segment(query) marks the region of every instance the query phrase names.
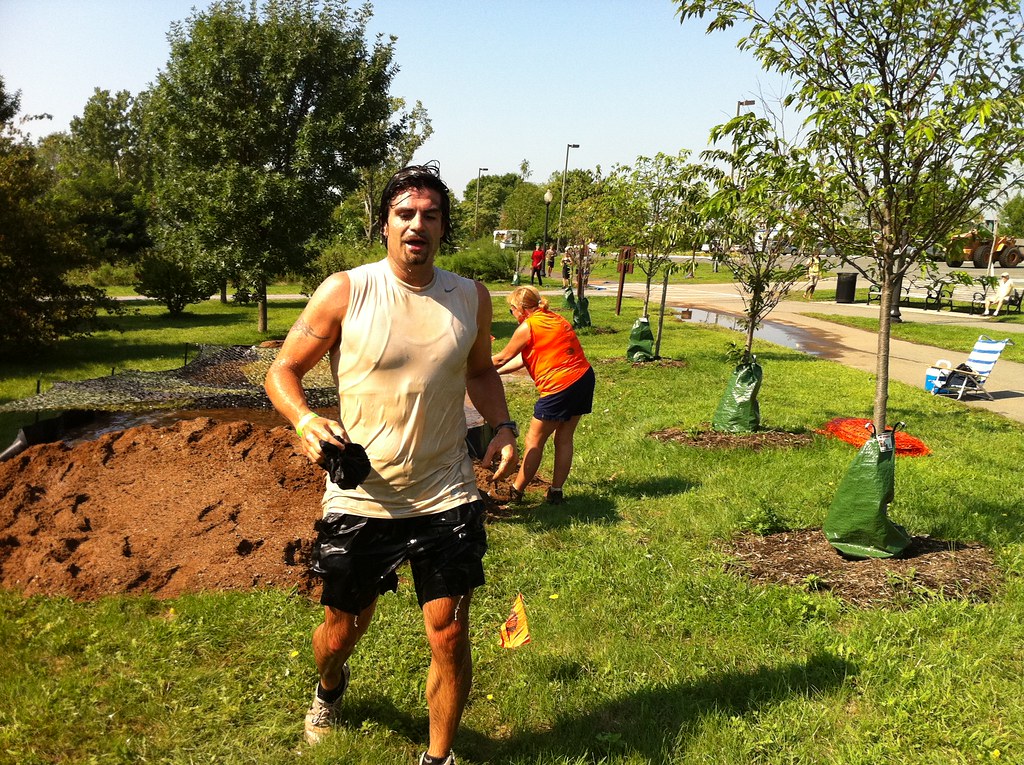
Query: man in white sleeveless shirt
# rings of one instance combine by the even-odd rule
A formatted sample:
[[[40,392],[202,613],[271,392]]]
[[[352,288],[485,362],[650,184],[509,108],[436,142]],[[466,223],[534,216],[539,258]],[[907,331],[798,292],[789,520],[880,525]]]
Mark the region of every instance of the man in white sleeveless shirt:
[[[349,680],[348,659],[371,622],[379,595],[397,588],[396,568],[409,560],[431,650],[426,692],[430,716],[430,745],[420,758],[421,765],[454,764],[451,747],[471,685],[472,663],[469,641],[469,607],[473,589],[484,583],[482,559],[486,546],[481,504],[466,443],[465,393],[496,432],[484,456],[485,465],[500,457],[496,478],[506,477],[516,465],[516,424],[510,421],[503,386],[491,362],[491,299],[484,285],[433,267],[439,245],[451,239],[450,197],[434,166],[410,166],[395,174],[383,191],[378,213],[387,259],[330,276],[319,286],[290,332],[267,377],[266,389],[277,410],[295,426],[305,455],[323,465],[323,444],[362,444],[370,461],[370,475],[356,488],[343,488],[328,478],[312,561],[323,582],[324,621],[313,633],[313,650],[320,678],[305,724],[306,741],[317,743],[332,727]],[[321,417],[309,409],[301,384],[303,375],[329,352],[339,392],[339,420]]]

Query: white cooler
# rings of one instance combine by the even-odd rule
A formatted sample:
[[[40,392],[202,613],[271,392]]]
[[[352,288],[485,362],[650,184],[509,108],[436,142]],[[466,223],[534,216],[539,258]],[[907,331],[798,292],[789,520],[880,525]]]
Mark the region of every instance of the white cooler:
[[[924,386],[926,391],[933,392],[936,387],[940,387],[951,368],[950,362],[946,360],[938,360],[935,365],[926,369]]]

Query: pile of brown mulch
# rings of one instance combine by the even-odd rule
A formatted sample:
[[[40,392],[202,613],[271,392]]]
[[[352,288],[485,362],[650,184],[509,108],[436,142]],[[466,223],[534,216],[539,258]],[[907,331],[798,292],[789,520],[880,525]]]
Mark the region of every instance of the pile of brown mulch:
[[[734,558],[727,567],[761,584],[778,584],[812,590],[827,591],[855,605],[866,607],[911,603],[935,597],[976,601],[989,601],[998,588],[1000,576],[990,551],[982,545],[948,542],[925,537],[914,537],[910,547],[898,558],[852,560],[840,555],[828,542],[820,529],[805,529],[762,536],[746,534],[737,537],[725,546],[725,552]]]
[[[672,442],[694,447],[726,449],[745,448],[756,451],[767,448],[790,448],[808,445],[813,441],[813,435],[808,433],[793,433],[781,431],[760,431],[752,433],[734,434],[714,431],[709,429],[694,432],[671,428],[649,433],[650,436],[659,440]]]
[[[306,594],[318,584],[308,570],[314,523],[320,516],[325,474],[297,451],[294,432],[288,427],[266,427],[243,421],[219,422],[203,416],[168,426],[141,425],[72,445],[57,443],[34,446],[0,466],[0,588],[32,594],[63,595],[85,600],[118,593],[151,593],[163,598],[189,592],[260,587],[296,588]],[[508,515],[508,480],[494,484],[490,472],[476,467],[479,480],[489,517]],[[531,493],[548,486],[538,478],[530,486]]]

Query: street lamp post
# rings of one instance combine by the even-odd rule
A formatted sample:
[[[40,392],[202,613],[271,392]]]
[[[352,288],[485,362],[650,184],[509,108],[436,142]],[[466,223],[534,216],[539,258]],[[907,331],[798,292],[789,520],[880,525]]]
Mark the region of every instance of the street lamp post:
[[[755,101],[751,99],[749,100],[737,100],[736,117],[739,118],[742,107],[754,106]],[[734,156],[731,169],[732,180],[735,180],[735,157]],[[735,155],[736,149],[736,144],[734,139],[733,149]]]
[[[474,215],[474,236],[475,238],[479,236],[478,225],[478,216],[480,193],[480,177],[482,172],[488,171],[488,168],[478,168],[478,173],[476,187],[476,201]]]
[[[543,242],[545,251],[546,252],[548,244],[548,227],[550,207],[553,200],[553,195],[549,188],[545,193],[543,197],[545,205],[545,221]]]
[[[561,226],[564,207],[566,178],[567,172],[569,150],[573,148],[579,148],[579,144],[567,144],[566,153],[565,164],[563,172],[562,185],[560,203],[558,226],[558,232],[556,242],[556,251],[561,251]]]

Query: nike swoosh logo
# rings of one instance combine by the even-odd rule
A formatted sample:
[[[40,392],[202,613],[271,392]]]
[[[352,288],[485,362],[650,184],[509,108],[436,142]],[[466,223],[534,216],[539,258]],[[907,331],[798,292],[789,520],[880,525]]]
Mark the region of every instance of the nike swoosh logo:
[[[449,289],[444,289],[444,292],[449,293],[453,291],[454,291],[455,288],[454,287]]]

